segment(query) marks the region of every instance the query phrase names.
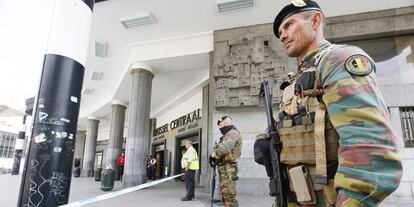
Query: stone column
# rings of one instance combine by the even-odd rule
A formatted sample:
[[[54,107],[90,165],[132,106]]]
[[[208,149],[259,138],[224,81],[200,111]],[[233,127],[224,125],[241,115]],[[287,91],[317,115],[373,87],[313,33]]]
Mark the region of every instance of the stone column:
[[[105,168],[109,168],[109,164],[115,171],[115,176],[118,180],[119,176],[119,169],[117,163],[117,159],[120,155],[122,150],[123,138],[124,127],[125,119],[126,103],[121,101],[115,100],[112,103],[112,115],[111,122],[110,133],[108,141],[108,146],[106,156],[106,164]]]
[[[207,186],[209,186],[210,182],[211,167],[208,163],[208,157],[209,153],[208,148],[208,115],[209,107],[208,109],[209,93],[209,87],[210,86],[206,85],[202,87],[202,110],[201,129],[202,127],[201,136],[201,141],[200,139],[201,147],[201,152],[199,155],[200,161],[200,181],[199,185],[204,186],[208,188]]]
[[[84,156],[81,175],[83,177],[92,177],[93,175],[95,159],[98,130],[99,121],[98,118],[92,116],[88,118],[88,123],[87,134],[86,139]]]
[[[81,166],[82,166],[84,154],[85,149],[86,131],[77,131],[76,139],[75,144],[74,160],[75,159],[81,158],[80,165]]]
[[[132,64],[131,68],[132,68],[131,72],[132,80],[131,92],[129,106],[129,112],[128,135],[126,145],[126,157],[123,180],[123,187],[125,188],[145,183],[147,179],[146,174],[146,156],[148,152],[150,128],[149,124],[150,106],[152,86],[152,80],[154,76],[151,67],[140,64]]]

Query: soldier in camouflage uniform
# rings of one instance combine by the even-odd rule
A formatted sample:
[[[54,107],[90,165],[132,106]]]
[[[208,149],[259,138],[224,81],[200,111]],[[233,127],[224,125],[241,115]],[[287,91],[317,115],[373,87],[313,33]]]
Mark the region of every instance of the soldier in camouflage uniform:
[[[236,182],[238,179],[237,172],[238,174],[238,165],[237,160],[241,154],[242,143],[242,139],[239,131],[233,125],[231,118],[227,116],[225,116],[218,120],[217,124],[223,136],[221,137],[219,142],[216,148],[210,155],[211,158],[218,160],[218,165],[219,183],[223,202],[226,207],[237,207],[239,206],[238,202],[236,198]]]
[[[301,206],[332,206],[343,207],[366,206],[376,206],[398,188],[402,174],[402,167],[396,144],[396,137],[391,126],[390,118],[387,108],[379,90],[375,75],[376,67],[375,62],[360,48],[348,45],[334,45],[325,40],[324,36],[325,18],[318,4],[313,1],[295,0],[280,11],[274,22],[274,33],[281,41],[289,56],[298,58],[299,64],[297,74],[282,88],[283,94],[278,123],[278,131],[282,141],[281,162],[287,165],[290,170],[293,166],[303,165],[307,167],[312,178],[315,198],[311,203],[294,201]],[[301,127],[306,129],[299,137],[295,135]],[[295,187],[290,186],[291,191],[296,191]],[[297,119],[302,114],[305,118]]]

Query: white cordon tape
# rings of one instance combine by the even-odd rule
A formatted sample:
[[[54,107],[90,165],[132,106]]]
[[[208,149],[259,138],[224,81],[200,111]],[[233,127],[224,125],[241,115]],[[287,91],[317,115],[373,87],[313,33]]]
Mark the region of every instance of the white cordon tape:
[[[183,175],[184,174],[180,174],[178,175],[177,175],[151,182],[132,187],[113,192],[105,194],[92,198],[85,199],[80,201],[74,202],[64,205],[60,206],[63,207],[73,207],[84,206],[84,205],[111,198],[125,194],[142,189],[159,184],[173,179]]]

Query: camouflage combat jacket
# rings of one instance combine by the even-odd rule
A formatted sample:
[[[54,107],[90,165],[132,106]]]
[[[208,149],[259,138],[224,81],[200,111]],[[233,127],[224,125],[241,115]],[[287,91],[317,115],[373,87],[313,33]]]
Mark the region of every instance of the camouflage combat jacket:
[[[320,61],[317,67],[319,71],[318,75],[315,79],[316,88],[323,90],[321,101],[326,105],[327,113],[332,124],[339,136],[338,167],[334,179],[334,183],[338,193],[337,206],[375,206],[398,188],[402,174],[402,166],[396,145],[396,136],[392,129],[389,112],[377,84],[375,74],[376,66],[374,62],[364,51],[357,47],[346,45],[337,45],[330,51],[326,52]],[[330,46],[329,42],[325,41],[303,58],[301,65],[306,64],[325,47]]]
[[[221,137],[217,147],[214,151],[216,155],[220,157],[220,162],[227,163],[236,163],[238,158],[241,156],[242,140],[241,136],[239,131],[235,129],[231,129],[231,130]]]

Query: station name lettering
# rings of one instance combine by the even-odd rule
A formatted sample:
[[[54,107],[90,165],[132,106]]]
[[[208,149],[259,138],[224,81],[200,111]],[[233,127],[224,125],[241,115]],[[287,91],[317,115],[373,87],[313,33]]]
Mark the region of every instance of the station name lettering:
[[[198,109],[194,111],[178,118],[172,121],[168,124],[168,123],[158,128],[153,131],[153,136],[155,136],[168,132],[168,130],[173,130],[180,127],[197,120],[201,119],[201,109]]]

